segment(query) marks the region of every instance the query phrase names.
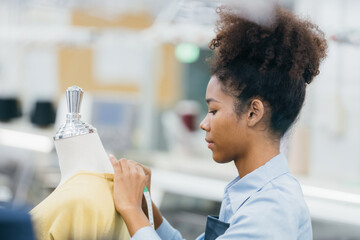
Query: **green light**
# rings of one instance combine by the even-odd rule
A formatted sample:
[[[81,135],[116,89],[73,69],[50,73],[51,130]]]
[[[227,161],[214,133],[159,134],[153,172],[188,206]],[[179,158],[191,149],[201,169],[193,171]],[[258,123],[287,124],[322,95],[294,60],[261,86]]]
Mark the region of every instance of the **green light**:
[[[175,55],[179,61],[183,62],[184,63],[192,63],[196,61],[199,57],[200,51],[199,47],[193,44],[187,43],[180,43],[182,44],[178,44],[175,49]]]

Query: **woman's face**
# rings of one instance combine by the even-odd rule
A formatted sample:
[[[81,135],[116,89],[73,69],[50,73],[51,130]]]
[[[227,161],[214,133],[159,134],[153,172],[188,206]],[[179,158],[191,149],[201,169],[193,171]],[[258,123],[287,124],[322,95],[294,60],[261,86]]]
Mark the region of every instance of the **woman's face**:
[[[219,163],[226,163],[230,161],[239,159],[244,155],[247,148],[247,126],[246,117],[238,117],[234,110],[234,98],[231,96],[223,92],[222,85],[216,76],[212,76],[208,84],[206,94],[206,99],[208,106],[208,113],[201,123],[200,128],[206,131],[206,137],[205,139],[208,143],[208,148],[212,150],[214,160]]]

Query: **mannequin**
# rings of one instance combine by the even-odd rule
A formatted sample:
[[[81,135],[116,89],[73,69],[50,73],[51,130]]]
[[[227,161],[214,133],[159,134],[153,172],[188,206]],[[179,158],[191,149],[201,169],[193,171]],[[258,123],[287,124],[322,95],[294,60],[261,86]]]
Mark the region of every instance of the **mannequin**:
[[[99,137],[97,132],[87,134],[69,138],[56,140],[55,145],[59,161],[60,170],[61,174],[61,179],[58,187],[79,171],[88,171],[100,173],[113,173],[113,169]]]
[[[67,181],[71,177],[79,171],[87,171],[101,173],[113,173],[113,169],[95,128],[88,124],[81,121],[80,109],[83,96],[83,92],[81,88],[74,86],[67,89],[66,94],[68,113],[66,117],[66,123],[62,126],[60,128],[54,137],[56,151],[58,156],[61,175],[61,180],[58,187]]]
[[[58,131],[54,137],[55,145],[59,161],[61,176],[60,182],[56,189],[45,199],[30,212],[33,219],[38,239],[129,239],[129,235],[125,223],[121,217],[116,211],[113,202],[113,169],[95,128],[88,124],[81,121],[79,112],[83,93],[81,88],[74,86],[67,89],[66,94],[68,109],[68,113],[66,116],[66,122]]]

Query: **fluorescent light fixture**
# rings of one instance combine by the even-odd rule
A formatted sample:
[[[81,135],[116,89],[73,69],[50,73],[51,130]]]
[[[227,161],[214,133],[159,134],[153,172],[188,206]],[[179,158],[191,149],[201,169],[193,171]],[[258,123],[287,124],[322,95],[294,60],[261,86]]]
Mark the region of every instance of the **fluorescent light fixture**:
[[[328,189],[310,186],[306,186],[302,185],[302,189],[305,196],[306,197],[310,197],[329,200],[342,202],[345,203],[360,204],[360,194],[351,193]]]
[[[47,153],[51,152],[53,148],[53,142],[51,138],[44,136],[28,133],[12,130],[4,129],[0,129],[0,144],[13,147],[30,150]]]

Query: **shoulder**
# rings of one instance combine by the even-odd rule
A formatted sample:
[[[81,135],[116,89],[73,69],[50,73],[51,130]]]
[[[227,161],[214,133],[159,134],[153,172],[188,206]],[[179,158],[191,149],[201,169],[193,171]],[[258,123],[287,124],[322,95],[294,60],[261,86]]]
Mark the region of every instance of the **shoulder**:
[[[311,233],[311,222],[310,215],[302,195],[301,188],[298,182],[290,175],[285,174],[271,181],[249,197],[245,203],[236,211],[230,221],[230,229],[233,228],[235,232],[240,232],[244,230],[247,235],[252,232],[257,236],[266,239],[277,236],[281,239],[296,239],[298,235],[302,231],[306,231]],[[306,225],[306,229],[302,227]],[[281,238],[285,236],[287,238]]]
[[[267,213],[271,214],[272,218],[273,219],[277,217],[282,217],[292,218],[301,221],[301,216],[304,212],[308,213],[307,207],[302,193],[301,187],[297,180],[290,173],[286,173],[270,181],[255,193],[249,197],[242,207],[242,211],[252,211],[253,208],[261,210],[257,212],[263,216],[266,216]]]
[[[79,211],[85,211],[89,213],[93,212],[97,209],[103,209],[108,203],[112,203],[112,193],[111,188],[112,186],[101,179],[85,178],[79,176],[61,186],[53,192],[30,212],[34,215],[40,214],[43,219],[45,213],[46,216],[51,216],[53,212],[56,216],[63,215],[75,215],[79,213]]]
[[[81,212],[88,212],[89,215],[93,211],[94,207],[91,199],[88,198],[86,194],[82,194],[81,192],[77,191],[58,191],[54,192],[45,199],[30,212],[33,218],[38,218],[44,220],[63,218],[72,218],[72,216],[77,216]]]

